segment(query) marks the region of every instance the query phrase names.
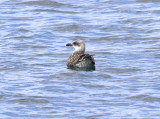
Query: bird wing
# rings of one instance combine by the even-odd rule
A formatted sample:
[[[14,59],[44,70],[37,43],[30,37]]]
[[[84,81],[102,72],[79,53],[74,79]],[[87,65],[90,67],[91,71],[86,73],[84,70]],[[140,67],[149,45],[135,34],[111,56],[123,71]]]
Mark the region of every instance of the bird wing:
[[[93,64],[95,64],[94,57],[93,59],[92,55],[86,54],[81,54],[78,60],[78,62],[80,62],[86,59],[90,59]]]
[[[67,66],[73,66],[79,62],[80,62],[86,59],[90,59],[93,64],[95,64],[94,57],[93,59],[92,55],[86,54],[75,54],[71,55],[68,59],[67,64]]]

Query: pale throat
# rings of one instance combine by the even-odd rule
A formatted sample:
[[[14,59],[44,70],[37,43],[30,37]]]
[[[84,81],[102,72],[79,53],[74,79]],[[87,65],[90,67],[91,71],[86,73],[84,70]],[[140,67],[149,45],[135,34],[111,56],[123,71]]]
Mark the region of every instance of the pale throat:
[[[85,53],[85,47],[74,46],[75,50],[74,49],[74,53]]]

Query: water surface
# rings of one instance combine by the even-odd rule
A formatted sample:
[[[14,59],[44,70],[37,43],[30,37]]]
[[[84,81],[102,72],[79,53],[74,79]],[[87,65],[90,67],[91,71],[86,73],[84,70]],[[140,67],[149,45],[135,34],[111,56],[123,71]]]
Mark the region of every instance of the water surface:
[[[87,1],[83,0],[72,0],[68,1],[62,0],[4,0],[0,2],[0,89],[0,118],[5,119],[21,119],[25,118],[30,119],[34,118],[41,119],[55,118],[74,119],[78,119],[82,118],[89,119],[118,119],[131,118],[158,119],[160,116],[160,60],[160,2],[157,0],[129,0],[125,1],[111,0],[91,0]],[[65,47],[66,43],[72,42],[78,38],[85,41],[87,47],[86,52],[94,55],[96,63],[96,71],[75,71],[66,68],[66,60],[73,53],[73,48]]]

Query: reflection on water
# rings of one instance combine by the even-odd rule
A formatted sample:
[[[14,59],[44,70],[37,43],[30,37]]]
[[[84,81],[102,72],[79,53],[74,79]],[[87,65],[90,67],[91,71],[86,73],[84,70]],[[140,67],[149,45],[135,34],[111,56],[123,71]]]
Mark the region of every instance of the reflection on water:
[[[11,0],[13,1],[4,0],[0,2],[0,32],[1,32],[0,47],[0,117],[4,119],[13,118],[40,118],[98,118],[102,119],[111,118],[151,118],[158,119],[160,116],[159,112],[160,108],[159,104],[160,100],[159,88],[160,76],[159,70],[160,68],[160,22],[159,24],[160,14],[159,9],[160,5],[158,0],[129,0],[125,1],[109,0],[87,1],[81,0],[76,1],[52,0]],[[96,63],[96,70],[90,71],[79,71],[79,69],[73,70],[67,68],[66,61],[72,50],[65,47],[66,43],[73,41],[77,39],[81,39],[85,41],[87,46],[86,52],[93,55]]]
[[[94,71],[96,69],[95,66],[91,66],[93,67],[69,67],[67,68],[73,70],[78,71]]]

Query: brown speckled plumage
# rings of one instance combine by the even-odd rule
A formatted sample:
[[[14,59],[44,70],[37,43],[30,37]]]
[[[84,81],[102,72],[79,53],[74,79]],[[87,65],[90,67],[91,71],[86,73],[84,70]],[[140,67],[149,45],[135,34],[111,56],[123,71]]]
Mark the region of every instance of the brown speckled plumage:
[[[86,60],[90,60],[91,63],[88,64],[88,67],[90,65],[94,65],[95,63],[95,62],[92,56],[88,54],[74,54],[70,56],[67,61],[67,66],[70,67],[76,66],[76,64],[79,64],[77,63],[82,62]]]
[[[85,54],[85,44],[83,40],[77,40],[72,43],[69,43],[65,45],[68,46],[73,46],[75,49],[74,53],[68,58],[67,62],[67,66],[70,67],[94,67],[95,69],[95,62],[93,56],[88,54]]]

